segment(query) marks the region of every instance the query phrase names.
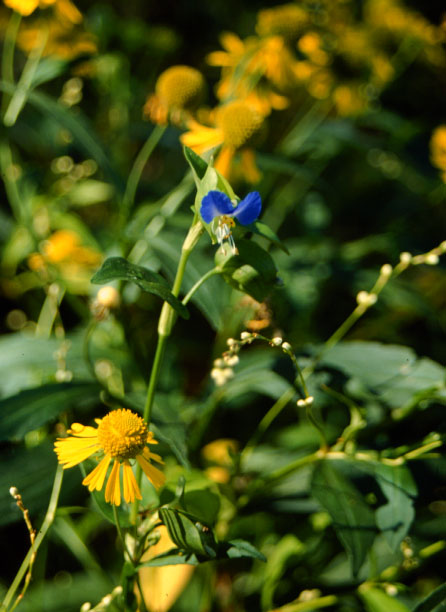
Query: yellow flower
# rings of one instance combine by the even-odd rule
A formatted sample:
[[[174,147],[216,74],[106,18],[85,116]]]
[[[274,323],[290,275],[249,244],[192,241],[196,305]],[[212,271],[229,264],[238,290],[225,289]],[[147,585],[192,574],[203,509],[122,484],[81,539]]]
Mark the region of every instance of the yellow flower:
[[[240,151],[245,179],[249,182],[256,182],[261,177],[255,165],[254,156],[251,146],[254,138],[259,134],[263,124],[263,118],[247,101],[236,100],[218,108],[215,113],[215,127],[204,126],[193,120],[189,122],[190,130],[181,136],[182,143],[195,151],[199,155],[213,148],[223,145],[216,159],[215,168],[228,178],[235,152]]]
[[[278,35],[290,42],[294,42],[302,29],[309,21],[309,16],[305,10],[295,4],[287,4],[262,10],[258,12],[256,30],[260,36],[265,36]]]
[[[181,111],[189,111],[195,108],[200,102],[203,96],[205,88],[205,83],[202,74],[194,68],[183,65],[171,66],[158,77],[155,88],[156,93],[148,98],[144,107],[144,114],[148,117],[155,123],[162,124],[166,124],[170,114],[175,123],[180,122],[181,116]]]
[[[80,23],[82,20],[82,15],[73,3],[69,0],[4,0],[5,5],[11,8],[23,16],[27,16],[34,12],[38,8],[43,9],[53,5],[58,16],[69,21],[74,24]]]
[[[444,183],[446,183],[446,125],[441,125],[436,128],[432,134],[430,142],[430,151],[431,163],[441,171],[440,175]]]
[[[84,426],[75,422],[68,431],[69,437],[57,439],[55,443],[55,451],[64,469],[77,465],[96,453],[103,453],[103,458],[90,474],[85,477],[82,483],[87,486],[90,491],[103,489],[109,465],[113,461],[112,468],[106,484],[105,495],[106,502],[119,506],[121,502],[120,470],[123,465],[123,495],[126,502],[130,503],[137,499],[142,499],[141,494],[132,469],[131,460],[136,460],[152,484],[157,488],[161,487],[165,481],[164,474],[150,463],[151,459],[163,464],[161,457],[148,449],[146,444],[157,444],[152,432],[148,431],[146,424],[142,418],[128,409],[118,409],[110,412],[102,419],[94,419],[99,427]]]

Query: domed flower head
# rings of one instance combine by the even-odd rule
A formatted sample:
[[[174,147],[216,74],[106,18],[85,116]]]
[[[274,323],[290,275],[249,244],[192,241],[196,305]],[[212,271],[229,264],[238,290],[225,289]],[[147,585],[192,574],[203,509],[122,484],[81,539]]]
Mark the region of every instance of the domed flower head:
[[[261,199],[260,195],[257,191],[251,192],[235,206],[227,195],[221,191],[213,190],[203,197],[200,209],[200,213],[202,218],[205,223],[212,224],[211,228],[215,235],[219,244],[222,245],[224,241],[228,241],[234,254],[237,252],[230,228],[235,226],[234,218],[243,226],[251,225],[259,216],[261,211]]]
[[[112,468],[106,484],[105,495],[106,502],[119,506],[121,502],[121,487],[120,483],[121,465],[123,469],[123,495],[126,502],[130,503],[137,499],[142,499],[140,491],[132,469],[132,462],[136,461],[140,466],[151,483],[157,488],[161,487],[165,482],[165,478],[161,471],[151,464],[152,459],[163,464],[161,457],[148,449],[147,444],[157,444],[143,419],[128,409],[120,409],[112,411],[102,419],[96,419],[97,428],[74,423],[68,431],[69,436],[65,438],[58,438],[55,443],[55,451],[64,469],[72,467],[82,462],[94,454],[102,455],[101,460],[91,473],[86,476],[81,484],[88,486],[89,491],[102,490],[110,463],[112,463]]]
[[[147,100],[144,107],[144,115],[148,117],[152,122],[162,125],[167,124],[169,116],[174,123],[181,124],[182,114],[187,114],[198,106],[202,99],[205,91],[205,82],[201,73],[194,68],[184,65],[175,65],[167,69],[158,77],[155,88],[155,94],[150,96]]]

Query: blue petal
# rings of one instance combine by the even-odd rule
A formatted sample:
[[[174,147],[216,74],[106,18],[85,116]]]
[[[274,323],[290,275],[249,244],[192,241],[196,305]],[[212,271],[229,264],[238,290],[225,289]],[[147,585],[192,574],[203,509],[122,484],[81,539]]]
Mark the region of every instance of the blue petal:
[[[203,219],[206,223],[210,223],[215,217],[223,215],[233,215],[234,211],[234,208],[228,196],[222,192],[216,190],[212,190],[204,197],[203,197],[200,209],[200,213]]]
[[[235,210],[233,215],[243,226],[248,225],[252,223],[259,217],[261,210],[261,206],[262,206],[260,194],[256,191],[249,193],[238,205]]]

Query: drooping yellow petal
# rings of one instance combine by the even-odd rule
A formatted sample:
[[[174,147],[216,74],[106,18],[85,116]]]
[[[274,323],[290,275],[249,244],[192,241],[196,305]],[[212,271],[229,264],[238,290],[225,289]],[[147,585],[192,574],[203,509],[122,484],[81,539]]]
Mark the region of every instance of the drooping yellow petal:
[[[123,465],[123,490],[124,498],[127,503],[132,503],[135,499],[142,499],[140,491],[131,466],[129,462],[125,461]]]
[[[88,486],[89,491],[97,490],[101,490],[103,486],[108,467],[111,460],[111,456],[106,455],[91,473],[86,476],[82,482],[82,484]]]
[[[75,5],[69,0],[59,0],[56,4],[56,10],[59,15],[74,24],[78,24],[82,22],[82,15]]]
[[[77,465],[92,455],[100,448],[96,438],[88,438],[66,437],[55,441],[55,451],[58,457],[58,461],[63,465],[64,469]]]
[[[165,481],[165,477],[163,473],[152,465],[141,455],[137,455],[136,459],[143,470],[147,477],[157,489],[164,485]]]
[[[39,3],[38,0],[4,0],[4,4],[19,13],[23,16],[28,16],[37,8]]]
[[[121,502],[120,485],[120,463],[117,461],[115,461],[111,472],[107,482],[105,493],[105,501],[114,505],[119,506]]]
[[[210,128],[194,122],[191,130],[181,135],[180,139],[182,143],[190,148],[200,155],[206,151],[222,144],[224,138],[221,130],[217,128]]]
[[[234,156],[234,149],[224,146],[223,146],[221,150],[215,163],[215,169],[219,171],[225,178],[228,178],[232,161]]]
[[[150,462],[151,459],[153,459],[159,463],[164,464],[164,462],[161,457],[161,456],[155,453],[153,453],[148,449],[150,448],[145,447],[142,452],[143,456]]]

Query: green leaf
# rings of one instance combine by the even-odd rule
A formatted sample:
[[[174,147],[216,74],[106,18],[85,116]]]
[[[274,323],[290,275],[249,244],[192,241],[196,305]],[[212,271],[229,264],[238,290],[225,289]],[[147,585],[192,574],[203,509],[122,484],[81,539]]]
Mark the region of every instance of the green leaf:
[[[0,525],[4,525],[18,521],[23,521],[23,515],[8,493],[10,486],[16,486],[23,498],[24,503],[32,515],[43,510],[47,507],[52,487],[54,475],[57,467],[57,459],[51,443],[45,442],[38,446],[28,449],[21,445],[16,445],[0,452],[0,463],[5,468],[0,471]]]
[[[132,264],[123,258],[119,257],[113,257],[107,259],[91,279],[92,284],[103,284],[115,280],[123,280],[135,282],[143,291],[156,295],[171,305],[173,309],[185,319],[189,319],[189,313],[187,309],[172,293],[169,288],[167,281],[158,274],[148,269],[138,265]]]
[[[356,341],[340,343],[328,351],[321,360],[324,364],[334,367],[359,380],[392,407],[399,410],[425,394],[445,394],[445,369],[437,363],[426,358],[418,359],[414,351],[406,346],[392,345],[387,345],[376,342]]]
[[[437,612],[437,606],[439,606],[446,601],[446,583],[443,583],[425,598],[414,608],[412,612],[430,612],[434,610]],[[444,605],[438,608],[438,612],[443,611],[446,607]]]
[[[186,554],[180,549],[174,548],[157,556],[146,562],[140,564],[138,567],[160,567],[170,565],[199,565],[200,562],[195,554]]]
[[[184,145],[183,150],[184,155],[194,174],[194,176],[197,186],[199,181],[203,179],[208,167],[208,163],[191,149]]]
[[[365,605],[368,612],[410,612],[406,606],[394,597],[387,594],[381,589],[367,586],[367,587],[359,589],[359,594]]]
[[[220,507],[220,499],[218,495],[207,488],[204,489],[190,490],[184,493],[182,500],[182,505],[187,513],[193,515],[201,522],[211,525],[215,523]]]
[[[357,575],[375,538],[376,528],[373,512],[354,485],[334,466],[333,462],[323,461],[314,470],[311,487],[313,495],[330,515],[332,519],[334,528],[339,538],[350,557],[353,574]]]
[[[376,510],[376,520],[378,528],[382,531],[391,548],[395,552],[398,550],[402,540],[407,534],[415,516],[413,504],[417,491],[416,485],[407,466],[392,466],[379,463],[376,465],[375,476],[380,487],[389,502]]]
[[[274,232],[270,229],[268,225],[258,221],[251,224],[243,227],[248,231],[252,232],[267,239],[274,244],[288,255],[290,254],[288,249],[280,240]]]
[[[226,551],[226,555],[230,558],[250,558],[257,559],[261,561],[266,562],[267,561],[266,557],[251,544],[245,540],[239,539],[233,539],[224,544],[228,545]]]
[[[274,262],[269,253],[256,244],[251,241],[245,240],[238,240],[237,245],[238,253],[234,253],[227,247],[218,249],[215,258],[216,266],[222,269],[222,275],[224,279],[228,284],[237,289],[252,296],[257,301],[262,302],[278,283],[277,272]]]
[[[211,531],[208,527],[203,526],[200,522],[192,520],[191,516],[183,512],[169,508],[161,508],[159,512],[161,519],[168,529],[169,535],[172,540],[181,550],[199,555],[208,558],[215,558],[217,547]]]
[[[202,201],[209,191],[217,189],[218,182],[219,178],[217,173],[213,166],[209,165],[202,179],[199,183],[197,188],[197,192],[195,200],[195,210],[197,215],[199,215]],[[202,221],[206,229],[210,235],[212,240],[215,242],[215,239],[212,232],[211,233],[210,224],[207,224]]]
[[[113,505],[105,501],[105,483],[104,488],[99,491],[93,490],[90,494],[93,500],[94,505],[101,515],[114,525],[116,524],[113,509]],[[130,519],[129,506],[123,502],[121,506],[117,506],[117,510],[120,526],[125,528],[132,526]],[[97,466],[97,462],[90,459],[88,459],[79,465],[82,474],[84,478]]]
[[[0,412],[2,416],[0,423],[0,440],[18,440],[23,438],[26,433],[36,429],[55,419],[62,412],[71,407],[88,402],[97,401],[99,392],[101,388],[97,383],[87,382],[66,382],[60,383],[48,384],[35,388],[22,391],[10,397],[0,400]]]

